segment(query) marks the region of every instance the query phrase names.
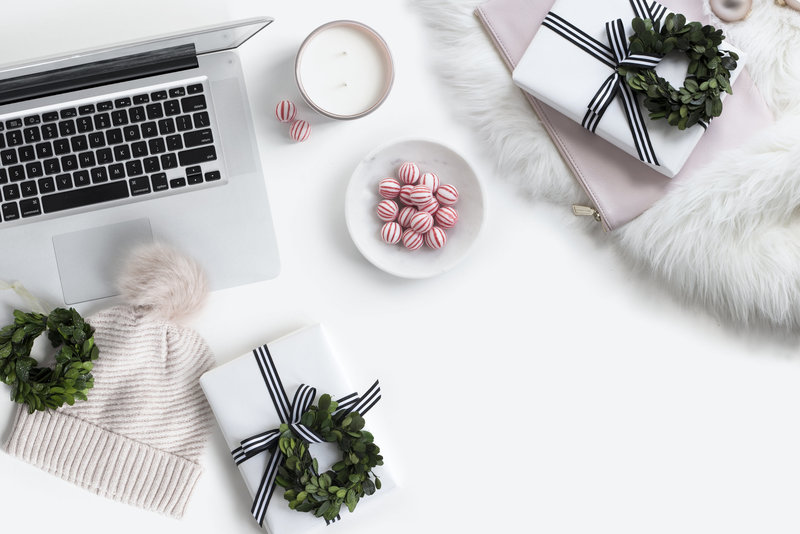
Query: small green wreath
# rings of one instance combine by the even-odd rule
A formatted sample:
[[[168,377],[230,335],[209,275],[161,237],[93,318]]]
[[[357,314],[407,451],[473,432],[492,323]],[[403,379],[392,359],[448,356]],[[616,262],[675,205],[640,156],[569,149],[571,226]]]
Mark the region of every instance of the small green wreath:
[[[344,503],[352,513],[361,497],[372,494],[381,487],[380,479],[371,471],[374,467],[383,464],[383,459],[371,433],[364,430],[365,421],[361,415],[355,412],[334,415],[338,405],[326,394],[319,397],[318,406],[311,406],[301,417],[300,422],[328,442],[336,442],[342,454],[342,459],[325,472],[319,475],[318,462],[308,451],[308,443],[294,435],[286,424],[281,425],[278,446],[285,458],[278,470],[276,483],[285,489],[284,497],[289,503],[289,508],[302,512],[309,512],[330,522],[337,517]]]
[[[0,379],[11,387],[11,398],[14,402],[27,405],[29,413],[59,408],[65,403],[72,405],[76,399],[86,400],[88,391],[95,383],[92,375],[93,363],[98,357],[99,351],[94,342],[94,329],[73,309],[57,308],[47,315],[14,311],[15,322],[0,329]],[[53,347],[60,347],[55,356],[54,368],[39,367],[37,361],[30,356],[33,343],[45,330]]]
[[[701,122],[707,123],[722,113],[721,91],[731,94],[730,76],[737,66],[738,54],[718,49],[725,37],[722,31],[698,22],[687,22],[684,15],[670,13],[665,19],[663,24],[646,19],[635,18],[632,22],[634,33],[630,38],[630,54],[654,54],[662,57],[673,51],[683,52],[689,60],[688,75],[680,89],[675,88],[651,68],[619,67],[618,71],[634,91],[645,95],[644,105],[650,112],[650,119],[666,119],[670,124],[683,130]]]

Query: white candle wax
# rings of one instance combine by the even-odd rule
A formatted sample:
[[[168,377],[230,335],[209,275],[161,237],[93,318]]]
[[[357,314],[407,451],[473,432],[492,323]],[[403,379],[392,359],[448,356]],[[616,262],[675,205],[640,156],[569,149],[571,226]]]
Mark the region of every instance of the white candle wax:
[[[338,118],[354,118],[369,112],[383,101],[391,87],[393,76],[392,60],[385,42],[370,28],[351,21],[338,21],[321,27],[311,34],[301,48],[297,58],[296,71],[298,84],[307,101],[320,112]]]

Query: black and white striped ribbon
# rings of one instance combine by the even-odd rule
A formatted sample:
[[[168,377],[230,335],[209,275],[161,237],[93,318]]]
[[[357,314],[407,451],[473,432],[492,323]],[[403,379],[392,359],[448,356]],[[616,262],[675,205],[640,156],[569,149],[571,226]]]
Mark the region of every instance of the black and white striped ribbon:
[[[253,349],[254,356],[281,423],[288,425],[294,435],[308,443],[320,443],[324,440],[300,422],[301,417],[313,402],[316,395],[316,388],[304,384],[300,385],[290,403],[267,345]],[[264,518],[276,485],[275,480],[284,456],[277,447],[278,440],[281,434],[279,429],[272,429],[244,439],[238,447],[230,452],[237,466],[260,453],[271,452],[271,456],[256,493],[251,511],[258,524],[263,527]],[[379,382],[377,379],[362,397],[355,392],[336,400],[338,406],[334,415],[356,412],[364,416],[381,398]],[[338,515],[334,520],[325,522],[329,524],[339,519]]]
[[[582,121],[582,126],[594,133],[613,99],[620,95],[639,160],[654,165],[659,165],[636,95],[616,69],[622,67],[655,68],[661,61],[661,56],[646,54],[629,54],[628,40],[623,22],[619,19],[606,23],[607,45],[589,35],[556,13],[550,12],[543,21],[543,25],[580,48],[614,70],[600,87],[587,107],[587,112]],[[667,12],[667,8],[655,1],[649,4],[644,0],[629,0],[636,17],[659,22]]]

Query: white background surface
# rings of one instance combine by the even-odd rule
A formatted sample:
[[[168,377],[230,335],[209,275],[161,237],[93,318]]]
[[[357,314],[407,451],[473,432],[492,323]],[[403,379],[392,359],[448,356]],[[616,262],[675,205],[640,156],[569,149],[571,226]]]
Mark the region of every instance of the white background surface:
[[[330,528],[330,532],[404,534],[409,532],[684,533],[784,533],[799,531],[800,463],[797,417],[800,371],[797,342],[725,328],[700,311],[685,309],[650,282],[632,274],[609,250],[601,233],[590,238],[578,230],[566,210],[529,202],[494,173],[490,158],[455,110],[436,74],[423,21],[405,2],[329,1],[189,0],[124,2],[33,0],[4,3],[0,27],[1,59],[14,60],[252,15],[273,15],[277,22],[241,49],[284,269],[278,279],[213,294],[195,325],[223,363],[259,344],[312,322],[322,322],[355,385],[381,378],[385,397],[369,421],[402,486],[377,506]],[[342,204],[347,180],[360,159],[380,143],[411,135],[441,139],[470,159],[487,187],[488,218],[482,238],[464,264],[441,277],[422,281],[404,281],[379,272],[359,255],[346,233]],[[58,528],[78,532],[259,532],[249,519],[249,498],[219,434],[215,432],[201,461],[206,469],[184,519],[178,521],[100,498],[0,453],[0,531],[48,532]],[[319,24],[338,18],[354,18],[375,27],[386,39],[395,55],[396,85],[386,104],[372,115],[350,123],[325,120],[301,104],[292,79],[293,56],[302,39]],[[314,129],[309,142],[292,145],[271,112],[280,98],[293,98]],[[7,436],[13,409],[4,390],[0,399],[0,433]]]

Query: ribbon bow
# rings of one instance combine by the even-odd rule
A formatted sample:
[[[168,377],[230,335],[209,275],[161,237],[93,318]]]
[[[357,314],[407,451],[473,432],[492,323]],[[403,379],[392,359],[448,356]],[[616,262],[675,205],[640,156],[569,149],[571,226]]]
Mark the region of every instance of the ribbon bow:
[[[617,69],[621,67],[653,68],[659,64],[662,58],[656,55],[646,54],[631,54],[628,47],[628,40],[622,18],[606,23],[606,29],[609,45],[604,44],[581,30],[555,13],[549,12],[543,21],[543,25],[574,44],[614,70],[602,85],[589,104],[581,126],[594,133],[609,106],[616,96],[621,96],[624,110],[640,161],[659,166],[636,96]],[[667,8],[655,1],[649,4],[644,0],[629,0],[636,17],[650,20],[656,23],[666,14]]]
[[[282,423],[287,424],[292,432],[298,437],[309,443],[322,443],[323,439],[300,422],[301,417],[310,406],[316,395],[316,388],[303,384],[298,388],[291,403],[290,403],[268,348],[266,345],[252,350],[270,396]],[[256,492],[251,512],[259,525],[263,526],[264,518],[276,485],[275,479],[285,455],[276,447],[281,433],[279,429],[273,429],[252,436],[241,441],[241,445],[231,452],[237,466],[251,458],[264,452],[271,451],[272,455]],[[381,398],[379,382],[377,379],[362,397],[355,392],[337,400],[338,406],[335,414],[346,414],[354,411],[364,416]]]

